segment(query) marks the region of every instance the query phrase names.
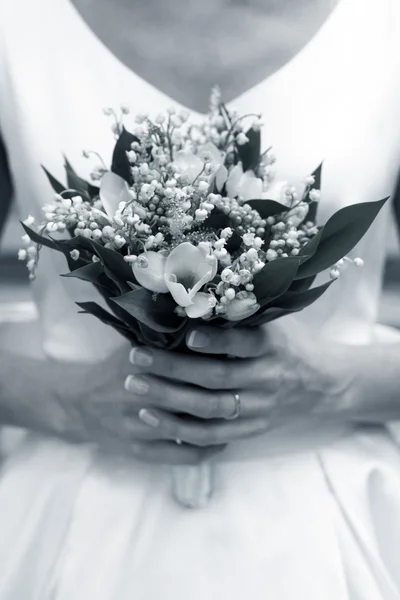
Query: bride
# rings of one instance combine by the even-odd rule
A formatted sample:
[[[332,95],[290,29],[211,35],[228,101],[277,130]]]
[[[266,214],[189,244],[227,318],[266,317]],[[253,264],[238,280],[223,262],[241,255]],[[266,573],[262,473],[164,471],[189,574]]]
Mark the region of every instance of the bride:
[[[302,313],[259,330],[216,331],[210,326],[191,332],[186,343],[196,353],[182,358],[159,350],[130,349],[108,328],[76,313],[75,301],[96,292],[57,275],[66,269],[51,253],[43,252],[37,281],[33,284],[39,319],[28,325],[2,324],[0,355],[0,418],[3,429],[0,480],[0,600],[245,600],[400,600],[400,449],[395,436],[400,440],[400,335],[376,324],[390,207],[386,207],[355,251],[365,262],[364,269],[347,269],[319,302]],[[53,194],[39,165],[63,179],[63,153],[84,177],[96,166],[79,154],[83,148],[100,150],[107,163],[114,142],[102,109],[128,103],[133,111],[155,114],[172,106],[189,108],[195,120],[207,111],[208,90],[218,81],[229,104],[242,112],[261,112],[264,116],[264,147],[274,146],[279,177],[297,185],[324,159],[320,214],[322,223],[341,206],[391,195],[400,159],[400,7],[397,0],[146,0],[0,0],[0,122],[7,158],[2,164],[1,213],[9,200],[9,180],[21,213],[40,217],[40,208]],[[206,509],[189,511],[172,500],[169,465],[198,465],[207,459],[215,464],[215,491]],[[241,399],[238,417],[231,420],[237,392]],[[175,415],[182,411],[193,417],[188,423]],[[224,362],[226,353],[238,358]]]

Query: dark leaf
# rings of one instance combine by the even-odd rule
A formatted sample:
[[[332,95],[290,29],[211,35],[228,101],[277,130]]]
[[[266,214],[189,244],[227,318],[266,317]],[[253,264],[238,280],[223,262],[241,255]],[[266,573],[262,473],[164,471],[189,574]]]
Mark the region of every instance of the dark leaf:
[[[122,322],[95,302],[85,302],[81,303],[77,302],[76,304],[82,309],[82,313],[86,314],[90,314],[94,316],[99,319],[103,323],[112,327],[116,330],[122,335],[130,341],[135,341],[136,337],[133,331],[128,329]]]
[[[39,245],[47,247],[53,250],[59,250],[58,246],[53,240],[40,234],[36,232],[28,226],[21,222],[21,224],[25,231],[32,241]]]
[[[316,276],[315,275],[302,279],[294,280],[288,290],[290,292],[303,292],[308,290],[312,285],[314,281]]]
[[[118,139],[113,152],[111,171],[122,177],[130,186],[132,183],[131,168],[126,153],[131,150],[131,144],[134,142],[139,142],[138,138],[123,128],[122,132]]]
[[[125,261],[122,255],[115,251],[104,247],[94,241],[90,240],[92,246],[94,251],[102,263],[106,274],[109,278],[113,280],[120,290],[121,294],[124,294],[130,290],[129,282],[135,283],[135,278],[131,267]]]
[[[60,183],[54,176],[52,176],[50,172],[42,165],[42,168],[46,175],[54,191],[58,194],[60,194],[66,190],[65,186]]]
[[[274,307],[290,310],[302,310],[312,304],[321,297],[334,281],[331,280],[320,286],[301,292],[287,292],[273,303]]]
[[[311,255],[299,268],[296,278],[302,278],[314,275],[332,266],[354,248],[367,231],[388,199],[388,197],[379,201],[362,203],[346,206],[335,213],[328,221],[325,226],[309,244],[302,251],[302,253]]]
[[[263,199],[254,199],[245,202],[248,204],[255,210],[259,213],[262,219],[267,219],[268,217],[275,216],[288,211],[290,208],[273,200]]]
[[[178,331],[185,325],[186,319],[181,318],[176,315],[175,310],[176,305],[172,298],[167,294],[158,294],[154,300],[153,295],[150,291],[140,287],[138,290],[131,291],[121,296],[111,299],[133,317],[148,327],[160,333],[172,333]]]
[[[249,140],[246,144],[241,145],[237,145],[237,149],[243,168],[244,173],[249,170],[255,170],[259,164],[261,151],[261,131],[256,131],[251,127],[246,133],[246,135]]]
[[[202,229],[211,229],[215,231],[228,227],[232,227],[232,223],[230,217],[219,210],[215,208],[214,209],[207,218],[202,224]]]
[[[245,324],[251,327],[260,326],[267,323],[277,319],[299,311],[293,310],[285,309],[277,307],[271,307],[263,312],[253,316],[251,319],[246,320]]]
[[[101,262],[92,262],[74,270],[72,272],[62,275],[63,277],[76,278],[89,282],[97,286],[100,286],[106,289],[112,295],[118,292],[113,282],[106,276]]]
[[[64,159],[65,163],[64,166],[66,173],[68,186],[71,190],[75,190],[86,195],[91,199],[93,199],[99,196],[99,188],[95,186],[78,176],[66,157],[64,155]]]
[[[291,284],[296,275],[300,262],[299,257],[289,257],[287,258],[279,258],[268,263],[264,267],[254,278],[253,282],[254,286],[254,292],[260,305],[263,306],[286,292]]]

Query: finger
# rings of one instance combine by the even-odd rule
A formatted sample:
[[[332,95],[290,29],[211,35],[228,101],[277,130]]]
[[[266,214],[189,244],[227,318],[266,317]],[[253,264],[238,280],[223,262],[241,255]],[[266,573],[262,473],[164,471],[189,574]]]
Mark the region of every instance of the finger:
[[[200,326],[188,333],[186,337],[186,343],[189,348],[199,353],[215,354],[220,355],[227,355],[240,358],[252,358],[259,357],[267,353],[269,348],[268,337],[266,328],[260,327],[248,328],[240,327],[228,329],[224,329],[207,326]]]
[[[131,350],[129,360],[134,365],[142,372],[148,372],[160,377],[190,384],[205,388],[216,390],[236,389],[254,386],[254,359],[244,360],[221,359],[214,357],[208,358],[204,356],[177,353],[151,348],[136,347]]]
[[[225,444],[235,440],[264,433],[268,430],[269,420],[265,418],[249,419],[240,419],[233,421],[225,421],[221,420],[211,421],[189,421],[159,410],[151,409],[142,409],[139,414],[140,419],[151,428],[156,429],[167,439],[178,439],[184,442],[197,446],[209,446]]]
[[[224,450],[224,446],[209,448],[201,448],[183,444],[179,445],[175,442],[164,442],[157,442],[137,443],[132,447],[132,451],[135,457],[144,462],[162,464],[185,465],[197,465],[205,461],[210,459],[219,454]]]
[[[138,375],[129,375],[125,383],[126,389],[132,393],[134,398],[137,409],[154,406],[171,412],[188,414],[203,419],[226,419],[235,414],[237,404],[234,391],[210,391],[206,389],[145,374]],[[246,394],[247,403],[242,402],[241,411],[244,416],[251,414],[256,404],[256,399],[250,394]]]

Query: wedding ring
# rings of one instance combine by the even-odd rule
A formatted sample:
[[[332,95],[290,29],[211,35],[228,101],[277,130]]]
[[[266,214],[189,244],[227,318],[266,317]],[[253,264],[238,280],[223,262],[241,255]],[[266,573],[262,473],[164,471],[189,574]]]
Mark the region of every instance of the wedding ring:
[[[232,415],[226,417],[226,420],[234,420],[238,418],[240,414],[241,410],[241,402],[240,395],[236,392],[231,391],[233,392],[231,392],[234,398],[235,402],[235,409]]]

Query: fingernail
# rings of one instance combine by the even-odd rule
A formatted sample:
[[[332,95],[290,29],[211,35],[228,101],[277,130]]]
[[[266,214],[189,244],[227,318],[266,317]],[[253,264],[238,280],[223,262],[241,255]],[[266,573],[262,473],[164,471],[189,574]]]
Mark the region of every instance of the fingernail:
[[[150,351],[139,348],[132,348],[130,352],[129,359],[131,363],[137,366],[148,367],[152,365],[153,361],[153,357]]]
[[[146,394],[149,390],[149,386],[144,380],[133,375],[128,375],[125,381],[125,389],[130,392],[142,395]]]
[[[210,337],[206,332],[193,330],[189,335],[187,341],[187,345],[192,348],[202,348],[206,347],[209,343]]]
[[[146,424],[152,427],[157,427],[160,423],[159,419],[152,413],[150,412],[146,409],[141,409],[139,412],[139,418]]]

